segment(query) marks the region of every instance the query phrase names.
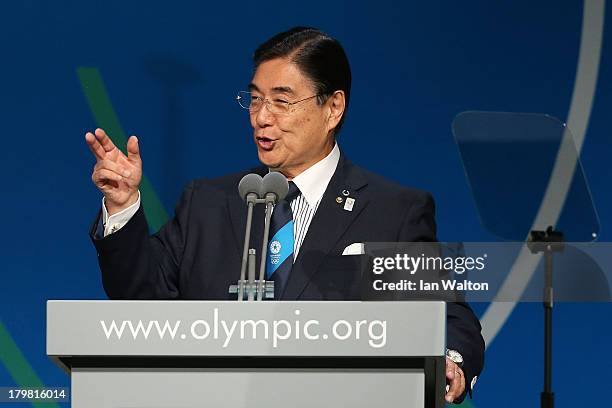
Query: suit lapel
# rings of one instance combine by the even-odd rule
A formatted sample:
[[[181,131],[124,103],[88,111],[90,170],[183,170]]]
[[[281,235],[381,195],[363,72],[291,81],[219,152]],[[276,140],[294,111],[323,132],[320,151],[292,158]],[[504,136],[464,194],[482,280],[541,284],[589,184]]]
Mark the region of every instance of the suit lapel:
[[[282,298],[290,300],[298,299],[305,288],[312,280],[325,256],[329,253],[351,224],[368,203],[367,189],[363,189],[367,182],[363,173],[349,162],[341,155],[336,171],[331,179],[308,229],[306,236],[294,264]],[[352,210],[344,209],[348,198],[354,199]]]

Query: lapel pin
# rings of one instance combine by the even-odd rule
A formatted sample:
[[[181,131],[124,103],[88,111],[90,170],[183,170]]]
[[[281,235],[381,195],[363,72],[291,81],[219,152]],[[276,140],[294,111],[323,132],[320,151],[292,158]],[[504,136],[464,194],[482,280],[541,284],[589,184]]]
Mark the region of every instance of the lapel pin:
[[[343,202],[343,198],[339,196],[337,198],[336,196],[336,201],[339,205],[340,204]]]
[[[348,190],[344,189],[342,192],[342,194],[346,197],[348,197],[350,193]]]
[[[347,211],[352,211],[355,203],[355,199],[350,197],[347,197],[345,204],[343,208]]]

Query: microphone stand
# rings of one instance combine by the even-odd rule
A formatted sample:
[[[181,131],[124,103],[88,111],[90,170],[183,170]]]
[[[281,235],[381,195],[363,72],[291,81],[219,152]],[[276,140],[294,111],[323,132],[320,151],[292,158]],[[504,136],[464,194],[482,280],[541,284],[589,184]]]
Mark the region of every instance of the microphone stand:
[[[271,193],[267,193],[265,199],[266,208],[265,211],[265,219],[263,239],[262,244],[262,248],[259,277],[257,289],[257,299],[258,301],[262,300],[263,296],[263,288],[265,275],[266,263],[268,244],[270,225],[272,212],[274,204],[277,198],[275,194]]]
[[[253,301],[255,298],[255,294],[253,288],[254,288],[256,268],[256,249],[249,249],[248,268],[248,282],[247,284],[249,289],[248,294],[248,301]]]
[[[265,281],[266,259],[272,212],[274,204],[285,197],[288,191],[288,183],[285,177],[280,173],[270,172],[263,179],[258,175],[253,173],[242,177],[238,187],[239,193],[247,203],[247,217],[240,275],[238,283],[229,287],[229,294],[237,293],[239,303],[244,301],[245,289],[247,293],[247,300],[252,301],[255,297],[255,291],[257,291],[257,301],[262,301],[264,297],[274,299],[274,281]],[[256,266],[256,249],[249,248],[254,206],[261,203],[266,205],[264,231],[259,279],[255,280]],[[244,279],[248,268],[248,280]]]
[[[238,291],[238,301],[243,301],[244,293],[244,288],[245,276],[247,265],[247,261],[249,257],[250,234],[252,227],[252,218],[254,206],[258,196],[254,193],[249,193],[246,198],[247,204],[247,215],[246,228],[244,242],[240,277]]]
[[[274,281],[265,281],[265,271],[267,251],[267,241],[269,237],[270,221],[272,213],[273,207],[277,200],[277,195],[273,193],[268,193],[265,199],[257,198],[257,194],[251,193],[246,197],[247,205],[247,218],[240,276],[237,285],[230,285],[229,292],[237,294],[237,299],[240,303],[245,300],[245,289],[246,291],[246,300],[251,301],[256,300],[261,301],[264,297],[271,300],[274,296]],[[262,246],[262,257],[260,274],[258,280],[255,279],[256,271],[256,253],[255,249],[249,248],[250,244],[250,235],[252,227],[252,217],[255,204],[266,204],[265,222]],[[257,296],[255,300],[255,291],[257,291]]]

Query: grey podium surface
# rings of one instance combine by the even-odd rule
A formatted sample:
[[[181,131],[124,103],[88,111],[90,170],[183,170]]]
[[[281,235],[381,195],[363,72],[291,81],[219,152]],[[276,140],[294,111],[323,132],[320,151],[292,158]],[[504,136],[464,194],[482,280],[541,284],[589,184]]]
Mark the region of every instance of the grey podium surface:
[[[143,301],[49,301],[47,305],[47,354],[71,375],[72,407],[102,408],[115,407],[278,407],[370,407],[374,405],[388,407],[444,407],[446,307],[442,302],[293,302]]]

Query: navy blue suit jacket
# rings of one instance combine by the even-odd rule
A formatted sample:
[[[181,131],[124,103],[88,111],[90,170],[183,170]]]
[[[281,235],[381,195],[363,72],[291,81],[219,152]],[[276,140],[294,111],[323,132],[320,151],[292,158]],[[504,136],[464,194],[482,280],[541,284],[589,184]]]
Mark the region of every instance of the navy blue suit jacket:
[[[239,279],[247,208],[237,192],[238,181],[248,172],[267,173],[267,169],[262,167],[246,172],[238,173],[211,180],[195,180],[186,187],[176,208],[175,215],[158,233],[150,236],[142,207],[122,229],[102,239],[92,238],[97,250],[104,288],[111,299],[192,299],[229,300],[228,287]],[[351,243],[436,241],[433,198],[428,193],[402,187],[354,165],[341,155],[338,166],[326,190],[295,261],[282,298],[288,300],[360,300],[360,265],[358,256],[342,256],[343,250]],[[480,374],[484,361],[484,346],[479,321],[466,303],[447,303],[447,347],[463,354],[467,390],[473,377]],[[263,209],[258,208],[253,219],[253,239],[263,236]],[[345,189],[355,201],[352,211],[346,211],[336,200]]]

